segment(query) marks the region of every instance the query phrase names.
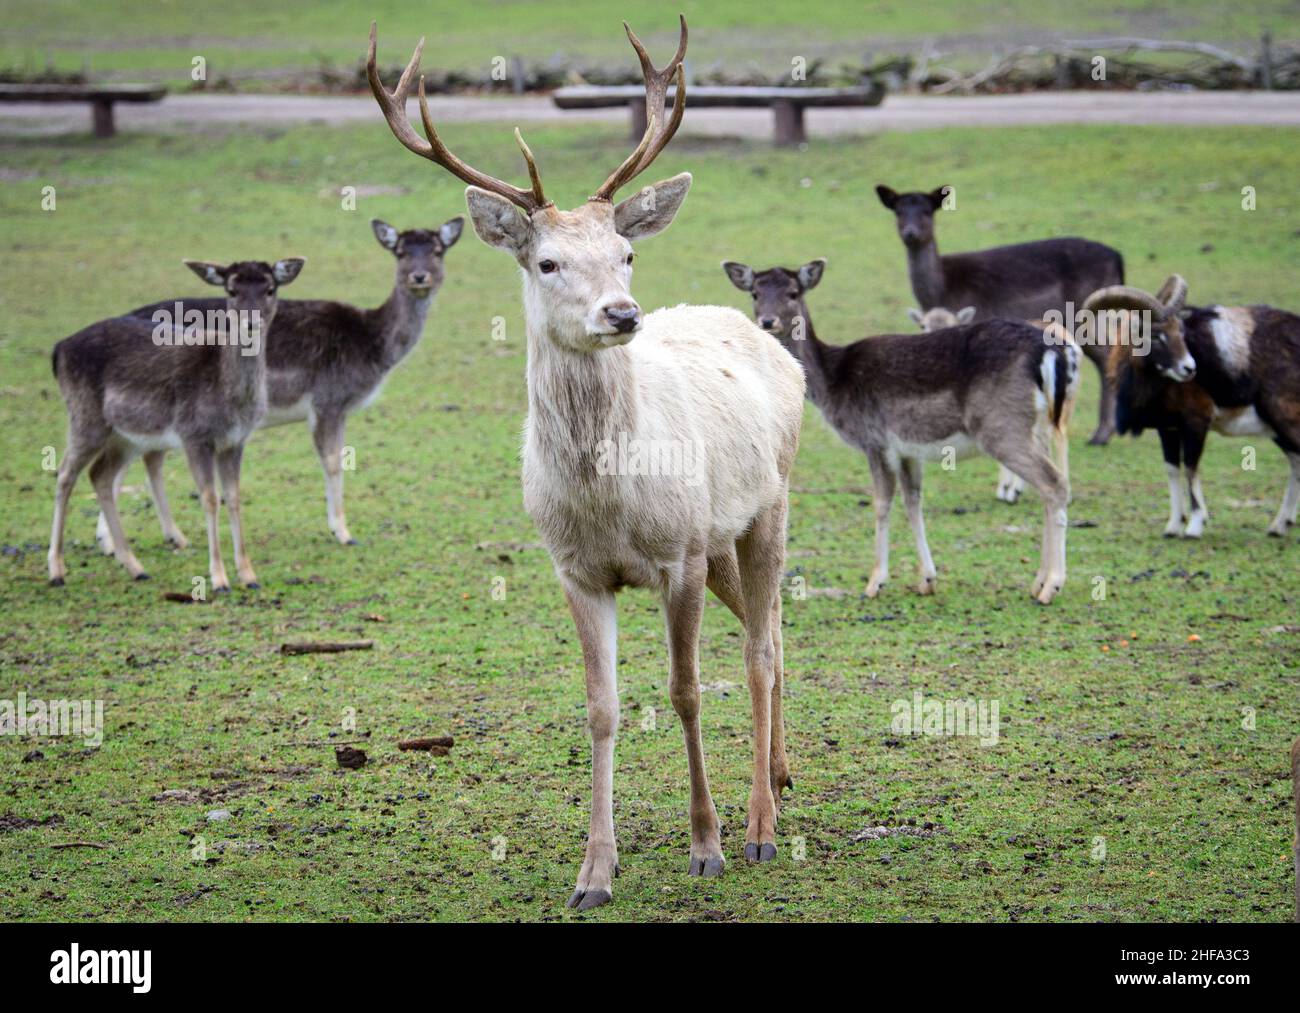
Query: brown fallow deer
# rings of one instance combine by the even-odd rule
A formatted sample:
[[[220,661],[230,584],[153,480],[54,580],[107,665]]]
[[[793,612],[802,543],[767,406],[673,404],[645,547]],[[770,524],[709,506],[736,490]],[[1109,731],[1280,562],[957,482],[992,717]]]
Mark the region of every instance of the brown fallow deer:
[[[714,876],[724,868],[720,829],[706,774],[699,719],[698,641],[706,585],[742,620],[753,723],[753,769],[744,855],[750,861],[767,861],[776,855],[775,829],[780,791],[790,783],[783,733],[779,586],[783,576],[788,484],[800,432],[803,380],[797,363],[770,337],[733,309],[682,305],[645,314],[630,294],[634,243],[667,228],[685,199],[692,178],[687,172],[649,186],[616,206],[614,193],[649,167],[679,128],[686,90],[681,67],[688,37],[684,17],[678,50],[666,68],[656,71],[638,37],[626,29],[645,74],[647,130],[636,148],[582,206],[564,212],[546,198],[532,154],[515,131],[532,181],[528,188],[515,187],[471,167],[449,151],[435,130],[420,81],[420,108],[427,141],[408,122],[404,105],[418,72],[422,40],[392,93],[378,79],[373,25],[367,62],[371,87],[394,134],[407,148],[464,180],[470,217],[481,240],[510,254],[522,271],[526,321],[528,406],[523,455],[524,503],[551,555],[577,630],[586,669],[587,713],[593,753],[592,812],[586,854],[569,905],[584,910],[609,901],[618,861],[612,809],[614,739],[619,722],[615,592],[628,585],[658,591],[665,612],[670,660],[669,697],[682,723],[690,782],[690,875]],[[669,467],[633,467],[633,458],[610,460],[613,445],[667,454]],[[671,118],[665,118],[665,91],[676,76],[676,98]]]
[[[244,544],[239,485],[243,445],[266,411],[266,359],[263,339],[276,314],[279,288],[295,280],[305,261],[298,257],[269,263],[248,261],[224,266],[194,261],[185,262],[200,278],[227,291],[218,311],[195,322],[184,319],[155,323],[145,319],[121,317],[98,322],[59,342],[53,350],[53,369],[70,414],[68,444],[59,470],[48,563],[50,584],[63,585],[66,573],[62,544],[67,508],[77,478],[86,465],[118,559],[136,580],[148,579],[124,535],[114,498],[114,482],[133,458],[143,453],[183,447],[206,515],[211,585],[216,592],[230,589],[219,545],[217,475],[220,479],[229,518],[239,578],[246,587],[259,586]]]
[[[340,544],[355,544],[345,518],[343,488],[345,429],[347,417],[376,400],[388,375],[411,352],[420,339],[431,304],[444,279],[444,254],[461,236],[464,218],[454,217],[436,229],[400,230],[376,218],[370,223],[378,243],[396,258],[396,275],[392,291],[383,305],[369,310],[336,301],[281,299],[266,345],[268,408],[259,426],[263,428],[306,420],[324,472],[328,527]],[[171,517],[163,479],[164,449],[145,453],[143,458],[165,539],[181,549],[188,543]],[[220,300],[189,298],[159,302],[133,310],[129,316],[153,319],[157,313],[171,313],[177,304],[206,313],[223,305]],[[112,554],[115,548],[102,512],[96,534],[104,553]],[[121,471],[114,483],[114,499],[121,484]]]
[[[919,559],[921,595],[935,593],[936,571],[926,538],[921,501],[923,461],[980,450],[1028,481],[1040,494],[1045,510],[1041,563],[1030,592],[1041,603],[1048,604],[1062,588],[1066,574],[1065,543],[1069,484],[1047,453],[1054,431],[1061,426],[1078,391],[1080,352],[1076,345],[1045,340],[1043,332],[1022,321],[996,320],[966,324],[929,333],[869,337],[847,346],[826,345],[816,335],[804,297],[823,277],[825,260],[817,259],[795,270],[776,267],[761,271],[730,260],[721,265],[734,285],[753,296],[755,318],[804,364],[809,397],[844,441],[867,456],[873,478],[875,521],[875,564],[865,593],[874,599],[889,578],[889,514],[896,487],[900,484]]]
[[[975,308],[968,306],[954,312],[944,307],[935,307],[925,311],[915,308],[908,309],[908,317],[925,333],[969,323],[975,319]],[[1075,402],[1071,400],[1065,405],[1063,418],[1053,431],[1054,463],[1068,482],[1069,477],[1068,450],[1069,423]],[[1009,504],[1016,503],[1025,487],[1025,480],[1000,464],[996,495],[998,499]],[[1050,321],[1029,320],[1030,324],[1041,329],[1053,342],[1075,344],[1073,337],[1062,325]]]
[[[939,307],[975,307],[974,322],[996,318],[1032,320],[1052,317],[1058,313],[1068,321],[1067,306],[1080,308],[1089,294],[1102,287],[1124,283],[1124,262],[1120,253],[1109,246],[1079,237],[1063,237],[940,256],[935,239],[935,213],[943,207],[951,188],[942,187],[928,193],[899,193],[882,184],[875,189],[882,204],[895,214],[898,233],[907,251],[908,272],[913,292],[923,310]],[[1083,352],[1096,365],[1102,385],[1098,426],[1088,442],[1105,445],[1115,432],[1115,392],[1105,370],[1109,350],[1099,343],[1080,344]]]
[[[1198,465],[1210,430],[1229,436],[1264,436],[1272,439],[1287,458],[1291,473],[1278,511],[1266,532],[1280,538],[1296,523],[1300,499],[1300,316],[1267,305],[1186,307],[1187,283],[1174,274],[1156,295],[1130,286],[1107,287],[1086,299],[1083,310],[1099,318],[1102,313],[1117,313],[1121,325],[1132,326],[1134,312],[1147,315],[1149,341],[1132,340],[1112,341],[1110,369],[1118,392],[1117,431],[1138,436],[1147,428],[1158,430],[1169,484],[1170,514],[1164,535],[1200,538],[1210,517]],[[1185,507],[1179,482],[1184,468],[1190,512]]]

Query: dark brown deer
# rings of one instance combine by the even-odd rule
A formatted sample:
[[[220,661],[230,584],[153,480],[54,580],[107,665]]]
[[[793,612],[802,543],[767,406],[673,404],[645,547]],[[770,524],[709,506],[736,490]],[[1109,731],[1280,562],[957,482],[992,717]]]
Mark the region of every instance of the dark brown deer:
[[[1108,246],[1082,238],[1064,237],[940,256],[936,244],[934,214],[943,207],[951,188],[943,187],[927,193],[899,193],[881,184],[875,188],[881,203],[895,214],[898,233],[907,250],[908,270],[913,292],[922,309],[974,307],[974,321],[996,318],[1034,320],[1057,314],[1069,320],[1068,306],[1079,308],[1090,293],[1105,286],[1124,284],[1124,265],[1121,253]],[[1096,366],[1102,385],[1098,426],[1088,442],[1105,445],[1115,431],[1115,394],[1106,374],[1107,347],[1081,343],[1082,351]]]
[[[245,587],[259,586],[244,544],[239,485],[243,446],[266,410],[266,359],[262,340],[276,313],[279,288],[295,280],[305,261],[296,257],[274,263],[240,262],[225,266],[187,260],[186,265],[211,285],[224,287],[228,295],[214,315],[158,321],[123,316],[97,323],[58,343],[53,350],[53,368],[70,414],[68,444],[59,470],[48,563],[50,584],[63,585],[66,574],[63,538],[68,502],[77,478],[86,465],[118,559],[136,580],[148,578],[125,538],[114,499],[114,482],[130,460],[142,453],[183,446],[206,514],[211,584],[215,592],[231,589],[219,547],[217,473],[227,506],[239,577]]]
[[[671,224],[692,182],[684,172],[614,204],[615,194],[650,166],[678,129],[687,96],[682,69],[688,35],[683,17],[678,51],[665,69],[656,69],[637,37],[626,29],[645,76],[647,125],[642,141],[583,205],[564,212],[546,198],[533,156],[516,131],[532,184],[521,188],[478,171],[453,154],[437,134],[421,84],[419,102],[425,137],[406,119],[405,104],[418,72],[423,40],[392,93],[378,79],[374,26],[366,65],[370,84],[392,132],[404,146],[470,184],[465,193],[475,231],[483,241],[507,253],[522,271],[528,351],[528,408],[523,451],[524,503],[551,555],[576,627],[585,665],[588,722],[592,743],[592,813],[586,853],[569,905],[583,910],[609,901],[618,860],[612,809],[614,741],[618,725],[616,592],[629,585],[658,591],[665,615],[670,659],[669,697],[682,723],[690,783],[690,875],[717,876],[724,868],[719,825],[706,774],[699,716],[698,645],[706,585],[741,619],[745,630],[744,657],[752,712],[752,770],[744,855],[751,862],[774,860],[779,793],[791,784],[783,736],[780,584],[783,577],[788,486],[802,419],[803,379],[797,362],[741,314],[721,307],[680,305],[644,315],[630,293],[634,242],[653,236]],[[613,446],[669,452],[669,467],[645,468],[611,454]],[[666,89],[677,78],[672,116],[665,117]],[[683,463],[689,450],[693,467],[672,466],[674,449]]]
[[[376,218],[370,223],[377,241],[397,259],[394,286],[386,302],[374,309],[362,309],[342,302],[282,299],[266,340],[268,407],[261,428],[307,420],[325,477],[328,528],[341,544],[355,544],[345,518],[343,494],[343,456],[347,416],[373,403],[390,372],[410,353],[420,339],[430,306],[444,279],[444,254],[460,238],[464,218],[457,216],[434,230],[416,229],[401,231]],[[165,539],[181,548],[188,544],[171,517],[163,481],[163,449],[144,454],[146,468]],[[216,299],[182,299],[155,303],[134,310],[128,315],[152,320],[158,313],[172,313],[179,302],[186,310],[210,311],[225,304]],[[112,539],[102,512],[97,535],[104,553],[113,553]],[[115,480],[115,496],[121,481],[121,472]]]
[[[1045,510],[1041,563],[1030,593],[1045,605],[1060,591],[1066,576],[1065,542],[1070,483],[1050,459],[1049,448],[1055,432],[1066,422],[1078,387],[1080,351],[1072,342],[1046,340],[1043,331],[1024,322],[1004,320],[978,322],[920,334],[875,336],[844,346],[825,345],[816,335],[804,296],[821,281],[826,261],[817,259],[795,270],[776,267],[760,271],[730,260],[722,265],[735,287],[753,295],[755,319],[805,365],[808,396],[844,441],[867,456],[873,479],[876,528],[875,564],[866,592],[874,599],[889,578],[889,514],[896,487],[900,484],[919,559],[921,594],[933,594],[937,575],[927,542],[921,504],[923,461],[980,450],[1036,487]]]
[[[1272,438],[1289,460],[1290,474],[1280,507],[1267,532],[1282,537],[1296,521],[1300,498],[1300,317],[1268,306],[1233,307],[1216,305],[1197,308],[1186,307],[1187,284],[1174,274],[1156,295],[1129,286],[1109,287],[1092,294],[1084,303],[1085,314],[1117,311],[1149,315],[1149,352],[1139,354],[1147,342],[1112,341],[1110,370],[1118,392],[1117,431],[1136,436],[1151,427],[1160,437],[1169,484],[1170,514],[1164,535],[1200,538],[1210,516],[1199,473],[1199,462],[1210,430],[1229,436],[1263,435]],[[1180,479],[1185,468],[1190,515],[1184,508]]]

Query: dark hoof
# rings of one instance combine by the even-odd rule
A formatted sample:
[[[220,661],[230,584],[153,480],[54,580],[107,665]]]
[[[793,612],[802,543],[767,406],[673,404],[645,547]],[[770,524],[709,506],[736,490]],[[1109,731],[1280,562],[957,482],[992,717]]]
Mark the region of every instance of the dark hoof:
[[[354,546],[359,544],[358,540],[354,538],[350,538],[345,544],[349,546]]]
[[[725,866],[724,859],[719,856],[706,859],[691,859],[688,872],[689,876],[696,877],[712,878],[721,875]]]
[[[1097,446],[1104,446],[1111,440],[1111,434],[1102,434],[1094,433],[1092,437],[1088,440],[1088,445]]]
[[[785,787],[791,790],[795,789],[794,788],[794,783],[791,777],[788,774],[785,783]]]
[[[1280,538],[1284,537],[1284,533],[1281,531],[1271,529],[1266,532],[1269,537]]]
[[[213,588],[214,593],[225,594],[231,594],[231,587],[228,585],[220,585]]]
[[[777,852],[776,846],[771,842],[762,844],[758,860],[761,862],[767,862],[775,859]]]
[[[65,579],[62,577],[57,577],[50,579],[49,586],[54,587],[61,587],[65,585]]]
[[[147,581],[151,579],[150,575],[146,572],[142,572],[135,576],[134,580],[139,581]]]
[[[754,843],[747,843],[745,847],[744,856],[747,862],[756,862],[760,861],[760,857],[759,846]]]
[[[586,891],[576,890],[566,903],[569,908],[575,908],[580,911],[588,910],[605,904],[612,900],[612,896],[609,891],[601,889]]]
[[[258,582],[252,582],[245,585],[245,589],[256,590],[261,588],[261,584]]]

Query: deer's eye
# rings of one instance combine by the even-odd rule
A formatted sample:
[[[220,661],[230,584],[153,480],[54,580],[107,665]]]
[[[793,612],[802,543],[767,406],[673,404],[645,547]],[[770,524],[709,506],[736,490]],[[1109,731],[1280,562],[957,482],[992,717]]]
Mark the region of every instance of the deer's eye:
[[[549,274],[554,272],[558,269],[558,265],[554,261],[547,259],[539,261],[538,267],[542,274]]]
[[[628,253],[626,260],[626,264],[630,267],[633,263],[635,255],[634,253]]]

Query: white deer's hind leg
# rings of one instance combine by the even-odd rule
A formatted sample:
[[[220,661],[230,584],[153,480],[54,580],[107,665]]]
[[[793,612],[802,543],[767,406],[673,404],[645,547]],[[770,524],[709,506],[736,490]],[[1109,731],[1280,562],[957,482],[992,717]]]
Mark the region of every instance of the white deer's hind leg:
[[[617,630],[615,597],[612,591],[584,589],[562,577],[565,593],[582,648],[586,677],[587,701],[587,721],[592,743],[592,810],[586,854],[568,907],[584,910],[606,903],[612,898],[612,881],[618,866],[612,807],[614,745],[619,718],[616,677],[616,648]]]
[[[750,692],[753,732],[753,771],[746,829],[745,858],[749,861],[769,861],[776,857],[775,830],[778,811],[771,775],[773,705],[775,682],[775,651],[771,627],[774,602],[778,599],[785,558],[786,502],[784,492],[781,500],[756,518],[748,531],[736,543],[744,604],[746,638],[744,652],[748,687]]]
[[[934,594],[937,574],[927,541],[922,510],[922,463],[914,459],[903,459],[900,468],[900,477],[907,516],[915,540],[919,563],[920,582],[917,587],[918,593],[925,595]]]
[[[875,519],[875,562],[866,593],[869,598],[876,598],[889,579],[889,514],[897,483],[896,474],[883,454],[873,452],[868,454],[873,480],[873,503]]]
[[[1289,527],[1296,523],[1297,511],[1300,506],[1300,454],[1288,454],[1290,473],[1287,486],[1277,514],[1267,530],[1269,535],[1280,537],[1284,535]]]
[[[711,877],[721,873],[725,864],[721,849],[719,821],[709,788],[699,721],[700,693],[698,670],[698,643],[708,563],[701,552],[686,558],[680,577],[664,590],[663,600],[670,659],[669,693],[673,707],[681,722],[687,757],[690,791],[691,844],[688,871],[690,875]]]
[[[188,548],[188,541],[173,520],[165,490],[164,471],[165,451],[152,451],[144,455],[144,462],[155,506],[165,541],[171,544],[178,549]]]

